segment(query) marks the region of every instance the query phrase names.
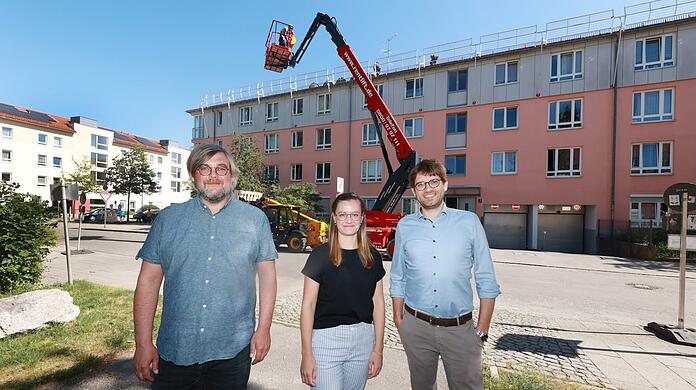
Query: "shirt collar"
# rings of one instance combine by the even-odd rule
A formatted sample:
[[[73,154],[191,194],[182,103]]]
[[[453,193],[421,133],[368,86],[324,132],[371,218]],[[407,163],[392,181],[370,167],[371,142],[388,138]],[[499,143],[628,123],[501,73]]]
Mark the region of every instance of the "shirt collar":
[[[236,191],[233,191],[232,195],[225,205],[220,209],[218,213],[221,212],[231,204],[235,201],[237,200],[237,196]],[[202,201],[200,197],[200,195],[199,195],[194,198],[199,207],[203,210],[209,213],[211,213],[208,207]]]
[[[450,208],[447,207],[446,202],[445,204],[443,199],[443,207],[439,215],[437,216],[439,217],[441,215],[447,215]],[[421,207],[418,207],[416,213],[419,219],[424,219],[429,220],[428,218],[424,216],[421,212]],[[436,220],[437,218],[437,217],[435,218]]]

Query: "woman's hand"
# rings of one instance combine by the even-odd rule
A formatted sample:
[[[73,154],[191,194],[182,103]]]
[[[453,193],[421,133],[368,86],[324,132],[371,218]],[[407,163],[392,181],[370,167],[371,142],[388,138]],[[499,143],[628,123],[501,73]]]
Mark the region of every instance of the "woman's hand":
[[[302,357],[300,371],[302,382],[307,385],[312,387],[316,387],[316,381],[317,371],[316,364],[315,360],[312,355],[303,355]],[[381,366],[381,359],[380,364]]]
[[[368,373],[368,379],[371,379],[377,376],[380,372],[382,367],[383,361],[383,357],[381,352],[373,351],[370,356],[369,360]]]

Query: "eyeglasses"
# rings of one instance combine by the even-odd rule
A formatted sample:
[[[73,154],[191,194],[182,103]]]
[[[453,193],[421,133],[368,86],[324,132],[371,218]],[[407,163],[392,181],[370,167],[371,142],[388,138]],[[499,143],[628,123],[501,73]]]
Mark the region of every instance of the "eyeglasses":
[[[356,212],[350,213],[341,212],[334,215],[339,221],[344,221],[348,219],[349,218],[354,221],[361,219],[362,215],[360,212]]]
[[[434,189],[439,187],[442,181],[442,180],[438,178],[435,178],[428,181],[424,181],[420,182],[414,184],[414,188],[419,191],[421,191],[425,190],[427,184],[430,188]]]
[[[198,173],[202,176],[207,176],[211,175],[213,168],[207,165],[202,165],[197,168]],[[223,176],[227,175],[229,171],[229,167],[222,165],[220,165],[215,167],[215,172],[217,176]]]

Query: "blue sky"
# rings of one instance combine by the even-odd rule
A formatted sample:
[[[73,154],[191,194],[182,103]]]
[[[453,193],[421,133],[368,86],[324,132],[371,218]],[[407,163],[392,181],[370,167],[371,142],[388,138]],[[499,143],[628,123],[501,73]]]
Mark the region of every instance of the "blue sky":
[[[481,35],[533,25],[542,30],[547,22],[613,9],[616,15],[623,15],[623,6],[636,3],[610,0],[570,1],[410,1],[249,1],[245,2],[221,1],[29,1],[3,1],[0,72],[0,101],[63,116],[83,115],[97,120],[100,125],[158,139],[172,139],[189,146],[193,120],[184,110],[197,106],[204,95],[283,76],[263,69],[265,39],[272,19],[278,19],[294,24],[300,41],[317,12],[321,11],[335,17],[343,34],[361,61],[382,57],[387,38],[397,33],[390,43],[393,54],[469,38],[476,42]],[[326,32],[322,30],[316,35],[301,64],[288,74],[300,74],[342,65]]]

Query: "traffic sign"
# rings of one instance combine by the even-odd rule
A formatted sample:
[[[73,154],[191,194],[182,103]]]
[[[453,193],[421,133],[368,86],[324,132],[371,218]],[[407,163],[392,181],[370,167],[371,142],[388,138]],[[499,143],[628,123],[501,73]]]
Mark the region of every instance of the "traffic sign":
[[[513,211],[519,211],[521,207],[520,206],[519,204],[513,204],[511,208],[512,208]]]
[[[102,191],[101,190],[100,195],[103,200],[105,204],[106,205],[112,194],[108,191]]]
[[[678,183],[673,185],[672,185],[665,190],[663,197],[664,202],[668,207],[676,212],[681,212],[682,208],[681,201],[682,193],[688,193],[688,198],[687,207],[688,211],[692,211],[696,210],[696,185],[689,183]]]

